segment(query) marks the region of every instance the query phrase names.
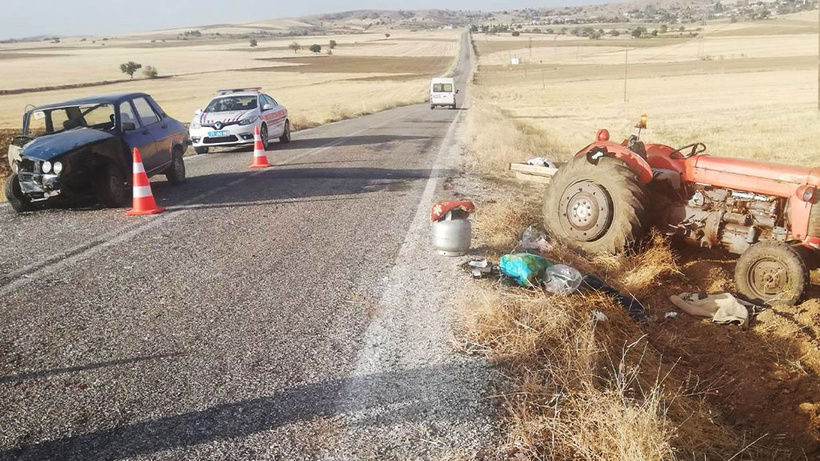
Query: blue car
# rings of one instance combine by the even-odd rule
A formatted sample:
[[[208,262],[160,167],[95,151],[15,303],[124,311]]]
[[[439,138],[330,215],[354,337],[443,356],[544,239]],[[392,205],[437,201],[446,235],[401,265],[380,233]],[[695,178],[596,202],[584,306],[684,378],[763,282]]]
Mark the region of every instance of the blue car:
[[[182,158],[188,144],[187,129],[183,124],[167,115],[149,95],[142,93],[128,93],[85,98],[32,108],[24,114],[22,135],[15,137],[9,149],[9,161],[13,173],[6,183],[5,193],[13,209],[19,212],[28,211],[62,201],[95,199],[106,207],[120,207],[128,203],[132,166],[132,148],[139,148],[144,167],[148,175],[164,174],[172,185],[177,185],[185,182],[185,166]]]

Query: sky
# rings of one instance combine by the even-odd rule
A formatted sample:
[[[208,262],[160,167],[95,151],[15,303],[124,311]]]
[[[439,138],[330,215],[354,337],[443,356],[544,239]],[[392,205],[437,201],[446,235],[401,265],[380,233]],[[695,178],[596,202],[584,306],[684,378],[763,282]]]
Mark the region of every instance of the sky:
[[[19,38],[46,35],[76,36],[81,35],[113,35],[154,30],[302,16],[362,9],[465,9],[490,11],[536,7],[549,7],[599,3],[593,0],[387,0],[380,1],[364,0],[311,0],[307,1],[259,0],[128,0],[38,0],[29,5],[24,0],[0,0],[0,39]]]

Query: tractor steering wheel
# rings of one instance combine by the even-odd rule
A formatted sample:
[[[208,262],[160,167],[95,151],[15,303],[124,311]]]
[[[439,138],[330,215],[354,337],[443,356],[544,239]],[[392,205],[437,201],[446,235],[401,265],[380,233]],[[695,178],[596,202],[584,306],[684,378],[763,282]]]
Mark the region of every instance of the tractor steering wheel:
[[[705,144],[698,142],[681,147],[669,153],[670,158],[688,158],[701,153],[705,152],[706,148]],[[683,151],[689,149],[688,155],[683,153]],[[679,153],[679,156],[674,155]]]

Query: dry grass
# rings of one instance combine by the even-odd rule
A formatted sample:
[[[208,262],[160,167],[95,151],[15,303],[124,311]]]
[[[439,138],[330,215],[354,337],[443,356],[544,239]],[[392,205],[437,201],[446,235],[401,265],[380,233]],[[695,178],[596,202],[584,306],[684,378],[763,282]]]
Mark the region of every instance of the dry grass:
[[[744,450],[743,436],[728,426],[707,406],[697,381],[663,360],[662,354],[648,340],[647,332],[626,315],[624,309],[605,296],[590,293],[559,297],[488,282],[481,285],[464,304],[464,349],[485,354],[498,364],[508,379],[498,393],[508,414],[508,438],[505,448],[509,456],[518,453],[532,459],[635,460],[728,458]],[[678,271],[666,241],[657,236],[649,241],[644,252],[630,256],[600,256],[587,259],[559,246],[548,258],[600,276],[623,292],[630,292],[642,300],[652,300],[658,286],[677,283]],[[491,255],[513,250],[523,230],[540,219],[534,202],[515,197],[481,205],[475,222],[481,243]],[[609,321],[597,322],[590,315],[592,309],[604,312]],[[743,452],[744,456],[763,455],[763,449]],[[652,302],[644,303],[652,311]]]

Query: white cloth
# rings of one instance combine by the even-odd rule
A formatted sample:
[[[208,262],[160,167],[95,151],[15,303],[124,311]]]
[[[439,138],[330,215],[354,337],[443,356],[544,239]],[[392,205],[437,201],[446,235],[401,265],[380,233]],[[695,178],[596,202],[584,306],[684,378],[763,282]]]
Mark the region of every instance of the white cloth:
[[[712,294],[712,295],[700,293],[681,293],[683,294],[670,296],[670,301],[683,311],[693,316],[711,318],[713,322],[722,324],[737,323],[744,326],[748,321],[748,310],[739,300],[729,293]]]

